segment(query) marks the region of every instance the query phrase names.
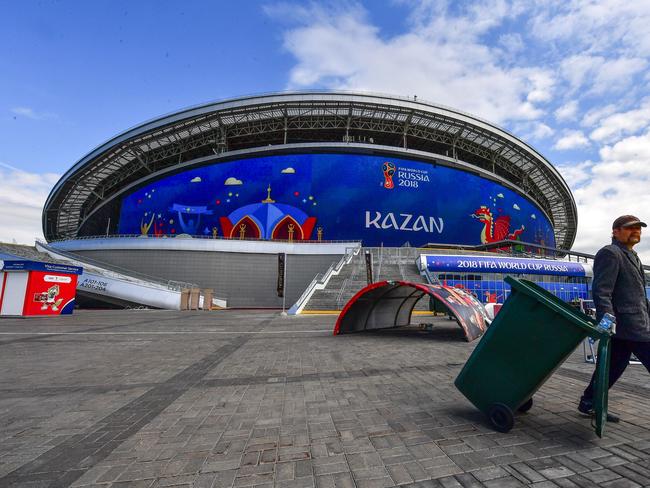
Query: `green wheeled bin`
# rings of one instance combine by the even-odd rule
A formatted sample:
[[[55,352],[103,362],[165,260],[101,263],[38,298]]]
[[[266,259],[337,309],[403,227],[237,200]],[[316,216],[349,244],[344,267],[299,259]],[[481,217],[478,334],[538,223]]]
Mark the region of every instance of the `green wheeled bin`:
[[[590,337],[599,340],[596,389],[594,399],[596,434],[601,437],[606,420],[611,332],[598,329],[594,320],[534,283],[527,280],[506,277],[505,281],[511,286],[511,294],[476,347],[455,381],[455,386],[481,411],[488,416],[495,429],[501,432],[507,432],[514,426],[514,412],[526,412],[532,407],[533,395],[585,338]]]

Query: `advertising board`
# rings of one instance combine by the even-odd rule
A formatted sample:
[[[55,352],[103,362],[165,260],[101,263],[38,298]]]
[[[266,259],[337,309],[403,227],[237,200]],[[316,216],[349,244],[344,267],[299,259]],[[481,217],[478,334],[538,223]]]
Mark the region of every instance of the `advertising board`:
[[[541,259],[532,259],[501,257],[466,255],[421,255],[420,259],[424,259],[427,269],[432,272],[447,272],[466,273],[470,272],[514,274],[525,274],[553,276],[586,277],[589,270],[582,263]]]
[[[127,195],[122,200],[118,230],[119,234],[133,234],[162,237],[191,236],[293,240],[361,240],[365,246],[400,246],[408,242],[414,247],[429,243],[448,243],[474,245],[508,239],[555,246],[552,226],[541,210],[525,197],[491,180],[457,169],[425,162],[361,154],[292,154],[249,158],[197,167],[151,182]]]
[[[72,314],[74,307],[77,279],[77,274],[59,274],[43,271],[30,271],[29,276],[24,305],[23,314],[28,316],[35,315],[57,315]]]

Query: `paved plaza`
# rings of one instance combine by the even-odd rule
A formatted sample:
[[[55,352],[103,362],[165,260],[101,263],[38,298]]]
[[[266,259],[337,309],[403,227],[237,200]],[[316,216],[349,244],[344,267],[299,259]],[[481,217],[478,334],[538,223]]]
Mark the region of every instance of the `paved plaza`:
[[[82,486],[285,487],[497,487],[525,486],[548,487],[625,487],[650,486],[650,376],[641,365],[631,366],[610,394],[610,410],[622,416],[620,424],[608,424],[603,439],[596,437],[588,419],[576,412],[576,402],[594,367],[583,361],[581,348],[540,388],[530,412],[518,416],[513,430],[506,434],[494,432],[484,417],[453,387],[453,381],[475,345],[465,342],[460,328],[446,319],[436,319],[432,333],[413,328],[333,337],[331,333],[336,319],[333,315],[283,317],[276,311],[183,312],[132,310],[128,311],[77,311],[73,316],[38,319],[4,319],[0,321],[0,487]],[[421,316],[418,320],[431,322],[433,317]]]

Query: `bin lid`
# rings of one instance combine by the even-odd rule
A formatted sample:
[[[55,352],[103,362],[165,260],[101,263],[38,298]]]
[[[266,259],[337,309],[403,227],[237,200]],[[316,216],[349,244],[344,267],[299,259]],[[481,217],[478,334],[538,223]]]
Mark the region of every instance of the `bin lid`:
[[[515,278],[510,276],[506,276],[505,280],[512,288],[533,298],[547,307],[554,310],[565,318],[586,331],[592,338],[599,339],[605,337],[609,337],[609,333],[597,329],[593,320],[589,317],[540,286],[533,282],[528,280]]]

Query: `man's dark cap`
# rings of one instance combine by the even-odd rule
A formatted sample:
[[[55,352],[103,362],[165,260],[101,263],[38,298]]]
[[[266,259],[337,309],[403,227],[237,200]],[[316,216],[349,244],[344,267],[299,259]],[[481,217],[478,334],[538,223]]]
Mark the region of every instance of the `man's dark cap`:
[[[621,227],[625,227],[636,226],[647,227],[647,224],[641,221],[638,217],[631,215],[624,215],[619,217],[614,221],[612,225],[612,229],[620,228]]]

